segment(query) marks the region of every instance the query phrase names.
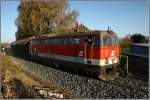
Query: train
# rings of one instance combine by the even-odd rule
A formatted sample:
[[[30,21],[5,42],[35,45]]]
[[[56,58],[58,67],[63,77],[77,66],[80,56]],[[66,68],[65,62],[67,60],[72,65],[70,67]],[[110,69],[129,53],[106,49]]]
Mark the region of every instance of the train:
[[[40,60],[41,62],[49,65],[62,66],[70,66],[70,70],[74,70],[75,71],[78,69],[82,70],[83,73],[92,74],[90,73],[95,73],[98,78],[102,80],[113,80],[118,76],[118,72],[117,70],[120,62],[120,48],[118,38],[116,33],[115,33],[111,30],[92,30],[94,31],[82,32],[77,32],[66,34],[56,34],[41,36],[34,37],[27,39],[22,40],[18,40],[12,43],[11,46],[12,50],[19,55],[22,56],[36,60]]]

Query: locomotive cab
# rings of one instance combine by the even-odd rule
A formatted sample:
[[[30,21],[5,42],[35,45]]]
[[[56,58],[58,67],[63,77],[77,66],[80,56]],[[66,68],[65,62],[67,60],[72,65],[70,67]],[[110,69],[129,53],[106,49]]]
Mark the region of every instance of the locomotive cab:
[[[100,46],[101,44],[100,49],[101,47],[100,56],[100,60],[101,58],[100,64],[101,62],[100,67],[100,71],[99,78],[103,80],[114,80],[118,75],[117,68],[119,64],[119,48],[120,50],[118,40],[117,35],[111,32],[101,36],[101,41]]]
[[[102,80],[112,80],[116,78],[118,74],[117,71],[117,67],[119,63],[119,51],[120,47],[119,49],[118,39],[116,35],[117,34],[111,33],[105,32],[107,33],[98,34],[90,36],[88,36],[88,37],[85,44],[86,44],[86,58],[89,58],[85,61],[89,64],[98,66],[98,77]]]

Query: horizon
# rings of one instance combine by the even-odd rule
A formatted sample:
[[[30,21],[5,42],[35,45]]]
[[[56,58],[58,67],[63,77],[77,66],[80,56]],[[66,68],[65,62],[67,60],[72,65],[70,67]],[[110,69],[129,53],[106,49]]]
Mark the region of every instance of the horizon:
[[[118,36],[118,38],[122,38],[129,34],[140,33],[145,36],[149,36],[149,31],[148,14],[149,16],[148,7],[148,0],[138,0],[132,1],[134,0],[128,1],[129,0],[125,1],[72,1],[70,0],[69,3],[69,10],[77,10],[79,13],[78,20],[79,24],[83,24],[92,30],[99,30],[103,29],[107,30],[108,25]],[[18,13],[17,8],[19,4],[19,1],[2,1],[1,4],[1,43],[9,43],[15,41],[15,32],[17,31],[17,27],[15,25],[15,21],[17,17]]]

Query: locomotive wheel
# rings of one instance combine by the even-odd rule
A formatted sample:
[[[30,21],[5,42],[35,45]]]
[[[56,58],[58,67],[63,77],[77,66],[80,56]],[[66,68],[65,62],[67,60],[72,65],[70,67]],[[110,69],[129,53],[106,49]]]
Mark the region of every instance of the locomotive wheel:
[[[112,80],[116,79],[118,75],[116,66],[115,66],[111,68],[101,67],[100,71],[98,75],[98,78],[101,80],[107,81],[108,80]]]

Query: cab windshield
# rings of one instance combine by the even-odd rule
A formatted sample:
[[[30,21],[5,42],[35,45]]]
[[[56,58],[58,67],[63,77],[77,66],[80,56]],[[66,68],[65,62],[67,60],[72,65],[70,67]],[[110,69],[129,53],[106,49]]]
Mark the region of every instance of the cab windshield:
[[[106,46],[117,46],[118,44],[118,38],[116,37],[105,36],[103,39],[103,45]]]
[[[106,36],[102,38],[100,37],[95,37],[93,42],[93,46],[103,46],[101,45],[106,46],[115,46],[119,45],[118,40],[118,39],[119,38],[115,37]]]

